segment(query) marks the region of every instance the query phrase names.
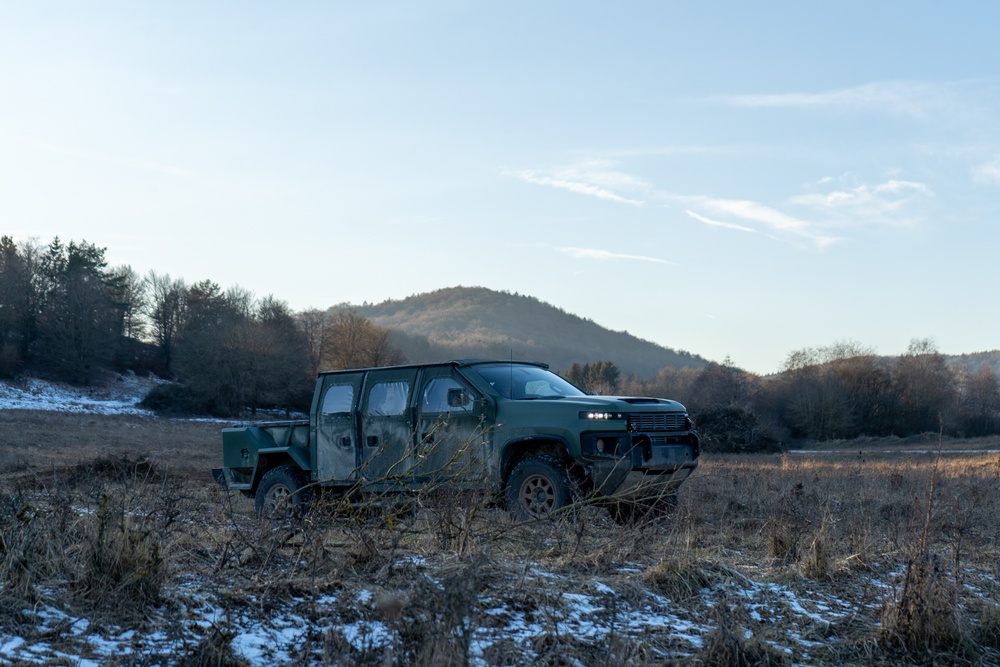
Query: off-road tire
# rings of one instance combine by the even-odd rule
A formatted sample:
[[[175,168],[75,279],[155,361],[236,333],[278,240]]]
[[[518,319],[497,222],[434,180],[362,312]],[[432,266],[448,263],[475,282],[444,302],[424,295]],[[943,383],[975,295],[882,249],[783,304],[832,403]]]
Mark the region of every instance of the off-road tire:
[[[540,455],[524,459],[515,466],[508,478],[505,489],[505,498],[508,511],[518,520],[529,520],[547,516],[571,503],[573,499],[573,489],[565,463],[557,457],[546,455]]]
[[[292,466],[278,466],[266,472],[261,480],[255,495],[255,510],[259,517],[270,519],[282,519],[301,515],[307,509],[313,498],[312,490],[306,487],[310,481],[301,470]]]

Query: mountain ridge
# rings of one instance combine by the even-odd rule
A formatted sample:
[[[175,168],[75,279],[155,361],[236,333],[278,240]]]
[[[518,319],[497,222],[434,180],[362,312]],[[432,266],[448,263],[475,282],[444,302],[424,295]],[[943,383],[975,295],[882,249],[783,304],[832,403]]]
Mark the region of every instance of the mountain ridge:
[[[688,352],[675,350],[637,337],[625,331],[614,331],[534,297],[480,287],[454,286],[395,300],[358,306],[343,304],[335,306],[335,310],[351,309],[394,333],[394,339],[411,362],[418,363],[446,358],[482,357],[532,359],[546,362],[557,371],[568,368],[571,364],[610,360],[624,373],[646,378],[667,367],[702,368],[709,364],[708,360]]]
[[[453,286],[373,304],[338,304],[329,310],[352,310],[392,332],[393,339],[410,362],[417,363],[462,358],[514,358],[547,362],[554,370],[565,370],[572,364],[611,360],[625,373],[648,379],[664,368],[703,368],[712,362],[688,351],[673,349],[635,336],[625,331],[615,331],[532,296],[477,286]],[[948,365],[974,372],[985,365],[1000,376],[1000,350],[944,355]]]

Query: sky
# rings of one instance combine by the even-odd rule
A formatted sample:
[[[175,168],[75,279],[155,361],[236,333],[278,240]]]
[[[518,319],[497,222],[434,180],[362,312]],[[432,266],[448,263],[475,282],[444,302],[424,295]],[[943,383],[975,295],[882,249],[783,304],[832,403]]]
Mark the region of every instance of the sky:
[[[851,340],[885,355],[902,354],[913,339],[929,339],[946,355],[999,349],[1000,229],[1000,3],[978,2],[502,2],[155,2],[0,0],[0,232],[19,241],[85,240],[105,249],[108,262],[195,282],[205,279],[286,300],[294,310],[397,299],[450,286],[476,286],[527,294],[607,327],[761,374],[776,372],[794,350]]]

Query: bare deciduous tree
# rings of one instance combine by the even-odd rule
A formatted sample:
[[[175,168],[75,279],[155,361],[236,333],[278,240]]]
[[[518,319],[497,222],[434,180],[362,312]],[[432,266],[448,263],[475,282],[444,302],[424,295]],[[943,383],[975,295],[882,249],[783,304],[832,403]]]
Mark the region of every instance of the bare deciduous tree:
[[[404,362],[402,352],[392,343],[390,332],[352,310],[337,313],[330,322],[324,339],[320,358],[322,367],[327,370],[395,365]]]
[[[910,344],[908,351],[897,359],[893,369],[893,380],[900,403],[894,413],[898,416],[897,435],[925,432],[936,432],[943,423],[953,418],[957,404],[957,394],[953,373],[948,367],[944,358],[930,339],[914,339]]]
[[[328,312],[317,309],[308,309],[297,314],[295,318],[298,327],[305,337],[308,353],[310,374],[315,377],[321,369],[321,363],[325,337],[328,331],[328,327],[331,318]]]
[[[966,375],[961,381],[961,407],[964,434],[968,436],[979,436],[997,433],[1000,428],[1000,382],[992,369],[984,365],[975,372]]]
[[[145,313],[149,323],[149,332],[155,344],[159,347],[164,369],[168,373],[172,373],[176,340],[185,317],[187,287],[182,279],[172,280],[169,274],[158,274],[154,271],[150,271],[145,280],[149,297]]]

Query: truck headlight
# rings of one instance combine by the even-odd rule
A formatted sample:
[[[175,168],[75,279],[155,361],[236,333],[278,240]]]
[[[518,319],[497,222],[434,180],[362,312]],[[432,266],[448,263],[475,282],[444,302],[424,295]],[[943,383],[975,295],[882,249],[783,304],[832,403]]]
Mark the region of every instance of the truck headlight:
[[[578,418],[582,419],[596,421],[619,420],[624,419],[623,413],[595,411],[581,411]]]

